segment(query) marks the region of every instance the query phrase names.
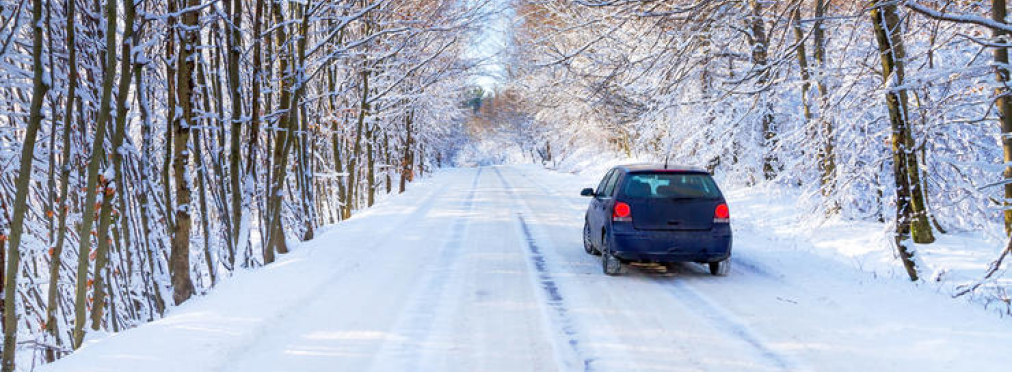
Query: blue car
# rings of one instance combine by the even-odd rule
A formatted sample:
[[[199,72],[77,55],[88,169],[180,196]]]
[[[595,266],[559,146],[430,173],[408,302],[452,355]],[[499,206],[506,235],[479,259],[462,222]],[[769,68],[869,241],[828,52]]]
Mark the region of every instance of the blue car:
[[[581,195],[593,198],[586,214],[583,236],[585,250],[590,254],[602,255],[603,272],[608,275],[619,275],[623,264],[632,262],[670,264],[681,262],[694,262],[708,264],[711,274],[723,276],[729,272],[732,240],[728,205],[709,172],[699,168],[641,164],[617,166],[605,175],[596,190],[588,188],[582,190]]]

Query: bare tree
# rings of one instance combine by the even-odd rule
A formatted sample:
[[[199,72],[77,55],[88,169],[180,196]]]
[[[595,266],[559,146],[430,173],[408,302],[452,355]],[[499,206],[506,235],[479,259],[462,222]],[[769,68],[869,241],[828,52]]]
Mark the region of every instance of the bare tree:
[[[17,330],[18,319],[16,301],[17,286],[20,264],[20,245],[24,228],[25,215],[28,209],[27,201],[34,159],[34,148],[42,120],[42,106],[51,83],[45,79],[43,51],[43,5],[41,1],[34,1],[32,9],[32,31],[33,90],[25,138],[22,144],[21,158],[14,201],[14,210],[10,226],[10,236],[6,258],[6,265],[3,290],[4,294],[3,323],[4,329],[4,337],[2,357],[2,372],[10,372],[15,370],[15,353],[17,341]]]
[[[105,185],[105,176],[101,175],[101,166],[105,157],[104,143],[110,120],[110,110],[117,58],[115,53],[116,47],[117,19],[117,0],[108,0],[105,9],[107,22],[105,55],[106,59],[102,84],[102,93],[90,161],[88,165],[88,176],[85,190],[86,198],[79,237],[80,241],[75,302],[75,316],[73,338],[73,344],[75,349],[80,347],[84,337],[84,327],[86,316],[87,293],[93,283],[89,276],[89,272],[91,253],[91,240],[97,196],[102,190],[98,188],[100,180]]]
[[[173,169],[176,199],[175,220],[170,257],[170,263],[174,301],[177,305],[187,300],[195,292],[191,278],[189,253],[192,220],[191,207],[192,179],[189,172],[190,156],[189,137],[193,126],[197,124],[195,109],[197,96],[194,88],[196,84],[195,67],[196,49],[199,44],[199,21],[201,10],[199,0],[188,0],[180,18],[181,22],[178,29],[180,45],[177,57],[178,61],[176,91],[179,102],[179,110],[182,116],[177,118],[173,126]]]

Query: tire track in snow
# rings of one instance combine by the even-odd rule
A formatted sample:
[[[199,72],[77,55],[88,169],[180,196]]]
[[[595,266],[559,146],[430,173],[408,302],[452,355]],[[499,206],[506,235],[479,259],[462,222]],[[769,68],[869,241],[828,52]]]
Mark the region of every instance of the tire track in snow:
[[[728,335],[743,341],[753,349],[759,357],[771,363],[773,367],[783,371],[808,371],[808,368],[804,368],[796,361],[791,358],[772,349],[764,338],[755,332],[742,320],[709,298],[681,280],[669,281],[661,281],[655,278],[654,282],[664,288],[668,294],[674,297],[684,308],[709,321],[713,327]]]
[[[568,344],[578,360],[582,360],[583,371],[591,371],[591,365],[595,359],[585,357],[578,340],[578,335],[562,295],[559,288],[547,267],[545,259],[522,214],[517,214],[517,221],[524,236],[529,253],[528,258],[536,270],[538,280],[547,299],[547,304],[555,314],[555,319]]]
[[[380,362],[378,366],[374,363],[369,370],[414,372],[427,370],[420,367],[419,362],[425,356],[420,353],[431,338],[431,331],[438,316],[439,304],[448,302],[442,300],[446,295],[447,283],[459,259],[465,237],[469,230],[477,187],[483,168],[479,167],[472,181],[470,190],[461,205],[462,214],[456,217],[449,230],[449,237],[445,238],[437,253],[436,259],[428,263],[425,277],[420,280],[420,289],[415,290],[405,309],[407,316],[399,319],[393,329],[393,333],[401,333],[407,341],[391,347],[389,341],[378,351],[373,360]],[[388,366],[389,363],[395,363],[395,367]]]
[[[227,358],[223,358],[221,364],[208,369],[212,371],[227,371],[234,370],[235,366],[231,361],[242,359],[241,357],[253,351],[257,345],[267,339],[265,335],[284,330],[287,326],[284,320],[293,317],[293,315],[307,310],[310,304],[324,299],[316,294],[322,292],[331,283],[365,266],[358,263],[340,259],[333,268],[334,274],[321,281],[308,291],[308,295],[301,298],[278,309],[273,317],[264,319],[249,336],[238,345],[227,348],[222,352],[231,356]],[[381,233],[375,236],[390,236],[391,233],[399,230],[404,226],[420,219],[434,207],[434,201],[448,189],[449,184],[443,184],[434,191],[425,196],[422,202],[410,213],[402,215],[398,222],[391,224]],[[383,247],[388,240],[376,240],[371,244],[355,246],[358,251],[373,251],[377,248]],[[371,257],[378,257],[374,253]]]
[[[522,213],[517,213],[516,222],[522,240],[526,246],[525,256],[535,276],[533,279],[541,290],[547,308],[543,308],[548,325],[547,329],[554,332],[554,335],[549,335],[551,344],[555,350],[556,360],[560,371],[569,371],[580,370],[586,372],[593,371],[593,364],[597,358],[588,357],[579,340],[579,336],[565,299],[549,269],[544,255]],[[512,186],[502,175],[498,168],[492,168],[515,204],[519,204],[521,199],[514,191]]]

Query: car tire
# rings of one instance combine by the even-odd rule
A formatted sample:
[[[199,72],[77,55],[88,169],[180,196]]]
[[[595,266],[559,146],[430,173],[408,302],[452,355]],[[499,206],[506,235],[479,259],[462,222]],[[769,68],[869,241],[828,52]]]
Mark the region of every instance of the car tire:
[[[604,246],[602,250],[601,256],[602,266],[602,270],[606,275],[611,276],[616,276],[622,273],[622,263],[620,259],[612,254],[610,250],[607,246]]]
[[[591,229],[588,222],[586,220],[585,222],[583,234],[583,243],[586,253],[593,255],[601,255],[600,251],[596,248],[593,245],[590,234],[591,234]]]
[[[710,273],[715,276],[727,276],[730,271],[731,259],[727,257],[727,259],[717,262],[711,262],[707,265],[709,265]]]

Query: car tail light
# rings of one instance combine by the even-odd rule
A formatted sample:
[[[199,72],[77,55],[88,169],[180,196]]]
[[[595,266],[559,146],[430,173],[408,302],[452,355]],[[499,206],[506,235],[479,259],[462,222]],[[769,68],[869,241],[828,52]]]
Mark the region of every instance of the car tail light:
[[[627,222],[632,221],[631,212],[631,208],[627,203],[621,202],[616,202],[613,208],[612,220],[616,222]]]
[[[730,220],[729,209],[726,203],[720,203],[715,209],[714,214],[714,218],[713,223],[729,223]]]

